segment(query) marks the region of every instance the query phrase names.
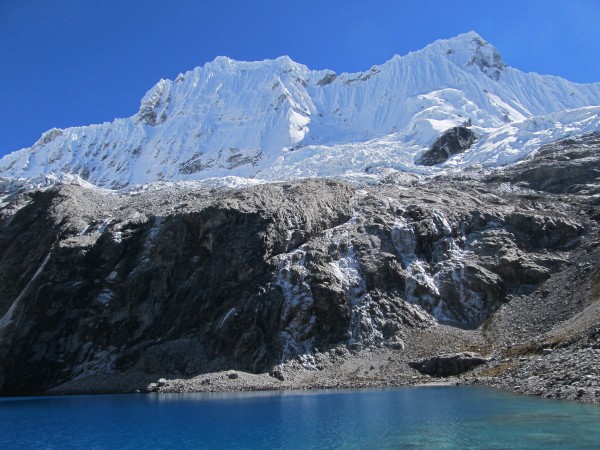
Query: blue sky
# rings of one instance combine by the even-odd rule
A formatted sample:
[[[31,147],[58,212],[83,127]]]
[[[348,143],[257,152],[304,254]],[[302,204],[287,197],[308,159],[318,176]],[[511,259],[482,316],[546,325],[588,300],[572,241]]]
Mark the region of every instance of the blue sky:
[[[161,78],[170,78],[222,55],[242,60],[258,60],[285,55],[314,69],[331,69],[340,72],[365,70],[398,54],[416,50],[435,40],[474,30],[498,48],[506,63],[521,70],[558,75],[577,82],[600,82],[600,0],[493,0],[463,1],[413,0],[409,1],[361,0],[254,0],[0,0],[0,155],[31,145],[48,129],[99,123],[134,114],[144,93]]]

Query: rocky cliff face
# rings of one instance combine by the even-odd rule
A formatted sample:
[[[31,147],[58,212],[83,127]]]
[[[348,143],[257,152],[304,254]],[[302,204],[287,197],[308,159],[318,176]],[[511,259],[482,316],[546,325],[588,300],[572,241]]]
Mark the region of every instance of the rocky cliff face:
[[[0,211],[0,394],[40,393],[62,384],[105,374],[135,374],[188,377],[225,368],[268,373],[274,365],[295,359],[306,370],[319,370],[318,352],[343,345],[350,349],[389,348],[401,356],[409,354],[418,330],[469,329],[488,340],[489,352],[515,344],[509,318],[519,310],[518,322],[539,323],[543,308],[523,304],[572,268],[573,257],[586,253],[598,231],[598,134],[556,142],[520,164],[483,176],[471,171],[457,177],[422,178],[395,173],[376,185],[361,186],[326,180],[310,180],[230,190],[207,190],[175,185],[123,194],[68,184],[10,195]],[[561,324],[583,310],[583,304],[562,308],[562,315],[547,324]],[[584,279],[599,269],[592,251]],[[566,291],[556,304],[570,304]],[[542,326],[531,337],[550,329]]]
[[[277,333],[280,326],[281,292],[267,287],[273,282],[270,261],[279,254],[291,251],[312,236],[347,220],[351,213],[349,205],[350,188],[335,183],[323,182],[292,186],[267,186],[225,194],[205,192],[158,193],[142,199],[135,196],[118,197],[71,186],[61,186],[33,194],[29,204],[5,220],[0,245],[2,257],[1,330],[4,388],[17,392],[46,387],[50,384],[102,368],[127,369],[137,364],[151,370],[153,362],[145,354],[173,355],[173,350],[186,338],[185,359],[174,358],[167,364],[184,373],[202,369],[203,362],[220,357],[229,358],[250,370],[259,370],[281,356]]]

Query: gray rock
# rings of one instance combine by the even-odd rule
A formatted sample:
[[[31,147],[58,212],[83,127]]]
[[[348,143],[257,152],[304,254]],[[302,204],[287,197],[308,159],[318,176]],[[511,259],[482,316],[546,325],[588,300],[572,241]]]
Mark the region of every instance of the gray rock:
[[[600,133],[596,132],[584,135],[570,137],[543,146],[532,156],[520,163],[518,167],[509,167],[504,170],[490,175],[489,180],[509,182],[515,184],[520,184],[534,190],[560,194],[571,193],[579,193],[587,195],[599,194],[598,175],[600,164],[596,154],[600,141]]]
[[[201,190],[179,186],[129,193],[110,193],[68,185],[10,194],[0,211],[0,394],[9,395],[40,393],[70,383],[84,383],[87,374],[98,390],[117,390],[118,382],[97,380],[131,379],[129,391],[161,376],[186,379],[235,367],[248,372],[269,372],[276,363],[298,361],[297,370],[321,371],[386,347],[397,352],[393,374],[406,370],[406,359],[422,363],[422,357],[486,345],[506,359],[498,369],[500,384],[514,377],[525,392],[555,393],[542,385],[546,379],[523,381],[535,374],[569,372],[574,378],[597,372],[600,312],[596,301],[600,292],[599,204],[593,194],[599,183],[585,167],[595,168],[600,159],[596,134],[556,143],[525,162],[484,176],[474,173],[425,179],[391,175],[378,185],[357,187],[330,180],[311,180],[231,190]],[[550,165],[560,172],[559,184],[542,184],[534,169]],[[426,344],[413,336],[429,336]],[[456,359],[457,370],[468,366]],[[555,350],[539,358],[544,348]],[[552,386],[559,387],[569,381],[556,381]],[[286,383],[293,377],[286,367]]]
[[[466,352],[463,353],[444,355],[440,355],[418,361],[409,362],[409,366],[424,374],[439,377],[447,377],[461,374],[490,361],[488,358],[484,358],[477,354]]]
[[[399,350],[404,350],[405,346],[405,343],[401,340],[393,340],[385,342],[385,346],[392,349]]]
[[[451,156],[463,152],[471,147],[476,140],[476,135],[468,126],[458,126],[447,130],[438,138],[433,143],[430,149],[421,156],[418,162],[420,164],[429,166],[439,164],[445,162]]]
[[[280,366],[276,366],[271,370],[270,375],[270,376],[275,378],[281,381],[284,381],[285,379],[282,368]]]

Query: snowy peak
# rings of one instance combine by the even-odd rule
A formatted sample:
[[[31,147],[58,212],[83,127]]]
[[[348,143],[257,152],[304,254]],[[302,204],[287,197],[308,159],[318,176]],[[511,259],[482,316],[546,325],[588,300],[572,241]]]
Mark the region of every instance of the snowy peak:
[[[449,48],[445,51],[450,58],[454,59],[460,64],[465,65],[466,61],[466,67],[474,66],[479,68],[485,75],[494,80],[499,80],[501,72],[506,66],[502,60],[501,55],[495,47],[487,42],[476,33],[471,32],[449,41]],[[456,42],[456,46],[457,50],[453,48]]]
[[[417,55],[418,58],[434,60],[447,59],[455,64],[462,69],[466,69],[470,67],[478,67],[485,75],[494,80],[498,80],[503,69],[506,67],[498,50],[475,32],[471,31],[450,39],[441,39],[427,46],[424,49],[408,54],[413,56]],[[404,57],[396,56],[395,59],[401,59]]]
[[[270,60],[250,62],[237,61],[223,56],[178,76],[175,80],[160,80],[142,99],[138,112],[132,117],[98,125],[48,131],[32,147],[6,156],[0,160],[0,177],[35,177],[53,174],[71,174],[103,187],[118,188],[157,181],[204,180],[212,178],[239,177],[255,181],[311,176],[342,176],[377,173],[381,168],[421,172],[479,164],[491,166],[508,163],[523,157],[550,136],[580,130],[593,131],[597,125],[595,106],[600,105],[600,84],[581,85],[556,77],[524,73],[505,65],[497,49],[473,31],[451,39],[439,40],[418,51],[399,56],[363,72],[337,74],[330,70],[313,71],[285,56]],[[444,131],[469,121],[478,140],[465,154],[454,157],[442,166],[425,169],[415,162]],[[546,125],[531,132],[532,121]],[[508,136],[497,131],[508,125]]]
[[[495,80],[499,80],[501,72],[506,66],[503,61],[498,51],[491,45],[480,39],[472,39],[476,47],[472,58],[466,66],[475,65],[484,73],[489,77]]]
[[[140,121],[152,126],[162,123],[167,119],[166,110],[170,101],[170,92],[172,84],[170,81],[161,79],[150,91],[148,91],[142,100],[138,114]]]

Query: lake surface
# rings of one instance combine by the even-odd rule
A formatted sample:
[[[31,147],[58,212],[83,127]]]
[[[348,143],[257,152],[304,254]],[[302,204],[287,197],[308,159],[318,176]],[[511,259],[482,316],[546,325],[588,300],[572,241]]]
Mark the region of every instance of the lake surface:
[[[463,387],[415,387],[373,390],[214,394],[169,394],[10,398],[0,399],[0,449],[55,449],[81,448],[90,449],[191,448],[264,449],[341,448],[345,449],[426,448],[495,448],[499,449],[532,448],[600,448],[600,407],[572,402],[527,397],[487,388]]]

